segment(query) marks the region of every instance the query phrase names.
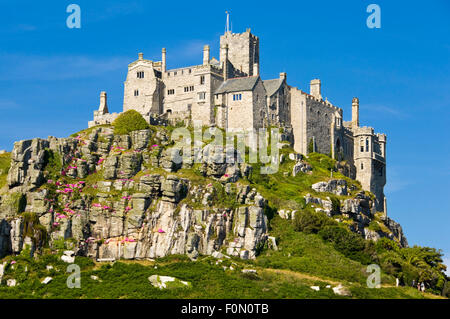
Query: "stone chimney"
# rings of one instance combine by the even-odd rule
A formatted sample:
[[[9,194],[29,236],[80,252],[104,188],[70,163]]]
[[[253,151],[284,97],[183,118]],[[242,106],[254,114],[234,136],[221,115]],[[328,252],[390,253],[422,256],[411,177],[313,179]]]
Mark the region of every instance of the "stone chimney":
[[[280,79],[284,81],[286,81],[287,77],[287,73],[285,72],[281,72],[279,75]]]
[[[138,53],[138,60],[143,60],[143,53]]]
[[[258,63],[254,63],[253,66],[253,76],[258,76],[259,74],[259,65]]]
[[[223,78],[225,82],[228,78],[228,44],[224,44],[226,45],[221,46],[221,55],[224,58],[222,63],[223,73]]]
[[[166,72],[166,48],[162,48],[162,70],[160,71],[165,72]]]
[[[109,113],[109,111],[107,105],[107,95],[105,91],[102,91],[100,94],[100,103],[99,107],[98,112],[99,115],[103,115]]]
[[[359,99],[356,97],[354,97],[352,101],[352,127],[359,127]]]
[[[321,83],[320,79],[312,79],[310,83],[310,95],[314,96],[315,98],[322,99],[321,92]]]
[[[205,45],[203,49],[203,65],[208,65],[210,60],[210,47],[209,45]]]

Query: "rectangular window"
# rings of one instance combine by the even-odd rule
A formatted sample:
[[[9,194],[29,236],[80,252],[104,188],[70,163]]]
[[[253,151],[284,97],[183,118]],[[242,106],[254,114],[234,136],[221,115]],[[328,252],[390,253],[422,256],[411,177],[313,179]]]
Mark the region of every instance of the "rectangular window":
[[[205,92],[201,92],[197,95],[199,96],[199,100],[205,100],[206,96],[206,93]]]
[[[200,83],[201,85],[205,84],[205,76],[203,75],[201,76],[200,77]]]
[[[189,91],[194,91],[194,86],[190,86],[189,89]]]
[[[184,92],[188,92],[189,91],[189,87],[184,87]]]
[[[233,101],[243,100],[242,99],[242,95],[240,94],[233,94]]]
[[[175,94],[175,90],[173,89],[169,89],[167,92],[168,95],[172,95]]]

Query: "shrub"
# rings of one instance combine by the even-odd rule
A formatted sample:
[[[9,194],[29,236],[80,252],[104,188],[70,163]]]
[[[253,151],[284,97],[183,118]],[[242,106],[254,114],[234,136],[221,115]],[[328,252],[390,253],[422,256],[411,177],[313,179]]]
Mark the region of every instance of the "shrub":
[[[319,231],[319,236],[321,236],[324,240],[332,243],[335,249],[342,253],[345,256],[349,258],[360,262],[364,264],[370,263],[372,259],[366,249],[366,242],[363,238],[356,234],[340,226],[326,226]]]
[[[133,131],[140,130],[148,129],[150,126],[145,120],[140,113],[134,110],[130,110],[125,112],[118,116],[116,120],[112,123],[114,127],[114,133],[118,135],[123,135],[128,134]]]
[[[294,230],[309,233],[316,233],[320,230],[327,225],[334,225],[337,223],[325,215],[326,214],[316,212],[306,209],[295,214],[294,223]]]

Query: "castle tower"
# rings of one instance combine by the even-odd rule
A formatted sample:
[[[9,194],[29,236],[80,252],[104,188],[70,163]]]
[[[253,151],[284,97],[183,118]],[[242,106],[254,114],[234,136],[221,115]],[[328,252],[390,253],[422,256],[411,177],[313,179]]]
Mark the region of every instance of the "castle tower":
[[[315,98],[322,99],[321,92],[321,83],[320,79],[314,79],[310,81],[310,95],[314,96]]]
[[[359,99],[356,97],[354,97],[352,101],[352,128],[359,127]]]
[[[246,32],[240,33],[225,32],[225,34],[220,37],[220,46],[228,45],[228,59],[234,69],[241,72],[245,75],[251,76],[259,74],[259,67],[260,63],[259,58],[259,38],[253,35],[248,28]],[[223,52],[221,49],[220,60],[222,66],[225,59]]]

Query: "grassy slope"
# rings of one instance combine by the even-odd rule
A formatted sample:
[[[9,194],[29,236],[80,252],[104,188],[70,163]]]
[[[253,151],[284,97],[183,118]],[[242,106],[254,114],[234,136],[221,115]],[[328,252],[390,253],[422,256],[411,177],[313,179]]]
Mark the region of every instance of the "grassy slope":
[[[228,270],[224,271],[221,265],[216,265],[214,260],[210,258],[204,258],[196,262],[192,262],[183,257],[172,256],[155,262],[117,262],[113,265],[105,264],[99,267],[87,266],[82,270],[81,283],[81,289],[68,289],[66,285],[67,275],[63,272],[67,264],[53,260],[34,265],[20,259],[15,266],[22,270],[22,280],[27,275],[29,279],[15,287],[0,286],[0,298],[215,298],[220,299],[241,298],[350,298],[335,295],[332,290],[325,287],[330,281],[307,276],[302,276],[294,272],[279,272],[268,269],[258,269],[258,276],[242,274],[239,270],[232,271]],[[351,288],[353,298],[422,298],[431,296],[421,294],[411,288],[392,288],[370,289],[357,286]],[[162,290],[152,287],[147,278],[153,274],[173,276],[180,279],[189,281],[193,284],[191,289],[182,288]],[[47,276],[53,276],[53,281],[46,285],[39,282]],[[46,271],[44,264],[53,264],[56,270]],[[319,285],[322,289],[317,292],[311,289],[311,285]],[[28,272],[24,276],[23,271],[24,264],[28,264]],[[91,275],[98,276],[100,280],[92,280]],[[79,258],[78,262],[83,260]]]

